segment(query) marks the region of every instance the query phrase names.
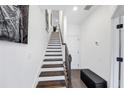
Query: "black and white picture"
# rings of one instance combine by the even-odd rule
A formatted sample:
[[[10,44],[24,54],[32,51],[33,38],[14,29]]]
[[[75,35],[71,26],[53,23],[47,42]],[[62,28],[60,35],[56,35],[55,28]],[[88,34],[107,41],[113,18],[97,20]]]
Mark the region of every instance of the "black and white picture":
[[[28,41],[28,16],[29,6],[27,5],[0,5],[0,40],[4,40],[20,43],[26,43],[27,45]]]

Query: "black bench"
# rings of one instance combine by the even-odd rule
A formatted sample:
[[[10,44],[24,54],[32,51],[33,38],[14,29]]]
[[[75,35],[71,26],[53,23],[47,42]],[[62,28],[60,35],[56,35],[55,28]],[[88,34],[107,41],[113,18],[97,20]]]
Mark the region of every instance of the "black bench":
[[[85,84],[88,88],[107,88],[107,82],[102,78],[90,70],[88,69],[82,69],[80,72],[81,79]]]

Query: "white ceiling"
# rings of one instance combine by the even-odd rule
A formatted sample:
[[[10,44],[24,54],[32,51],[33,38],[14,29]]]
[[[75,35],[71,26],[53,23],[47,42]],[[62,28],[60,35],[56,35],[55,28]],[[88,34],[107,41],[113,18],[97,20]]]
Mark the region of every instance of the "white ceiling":
[[[41,5],[43,6],[39,6],[43,9],[47,9],[58,10],[62,10],[63,11],[65,16],[67,16],[67,21],[68,23],[77,24],[82,24],[80,23],[84,20],[82,19],[85,19],[87,15],[93,11],[96,6],[92,6],[90,10],[86,11],[88,10],[84,10],[84,7],[87,5],[77,5],[78,9],[77,11],[73,11],[73,9],[74,5]]]

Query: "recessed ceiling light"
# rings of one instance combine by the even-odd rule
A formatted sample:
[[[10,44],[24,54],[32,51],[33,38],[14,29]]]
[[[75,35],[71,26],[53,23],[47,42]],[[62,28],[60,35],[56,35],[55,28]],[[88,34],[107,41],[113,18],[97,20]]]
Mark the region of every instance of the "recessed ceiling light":
[[[76,7],[75,5],[73,8],[73,11],[77,11],[78,9],[77,5]]]

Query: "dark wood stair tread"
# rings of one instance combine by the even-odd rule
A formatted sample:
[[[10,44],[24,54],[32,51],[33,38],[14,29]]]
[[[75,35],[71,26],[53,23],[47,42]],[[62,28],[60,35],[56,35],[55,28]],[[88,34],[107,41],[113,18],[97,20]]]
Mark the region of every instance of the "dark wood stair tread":
[[[51,40],[48,42],[60,42],[60,40]]]
[[[61,44],[61,42],[59,41],[49,41],[48,45],[50,43]]]
[[[60,45],[47,45],[50,46],[62,46]]]
[[[44,56],[62,56],[62,54],[47,54]]]
[[[61,45],[61,43],[59,42],[49,42],[48,45]]]
[[[43,77],[56,76],[64,76],[64,71],[49,71],[45,72],[41,72],[39,76],[39,77]]]
[[[43,68],[54,68],[59,67],[63,67],[63,64],[46,64],[41,67]]]
[[[50,44],[51,45],[55,45],[56,44],[61,45],[61,43],[59,42],[49,42],[48,45]]]
[[[37,88],[51,88],[64,87],[66,86],[65,81],[66,80],[55,80],[53,81],[42,81],[38,82]]]
[[[46,50],[46,52],[63,52],[60,50]]]
[[[44,59],[44,61],[62,61],[62,58],[56,58],[54,59]]]

